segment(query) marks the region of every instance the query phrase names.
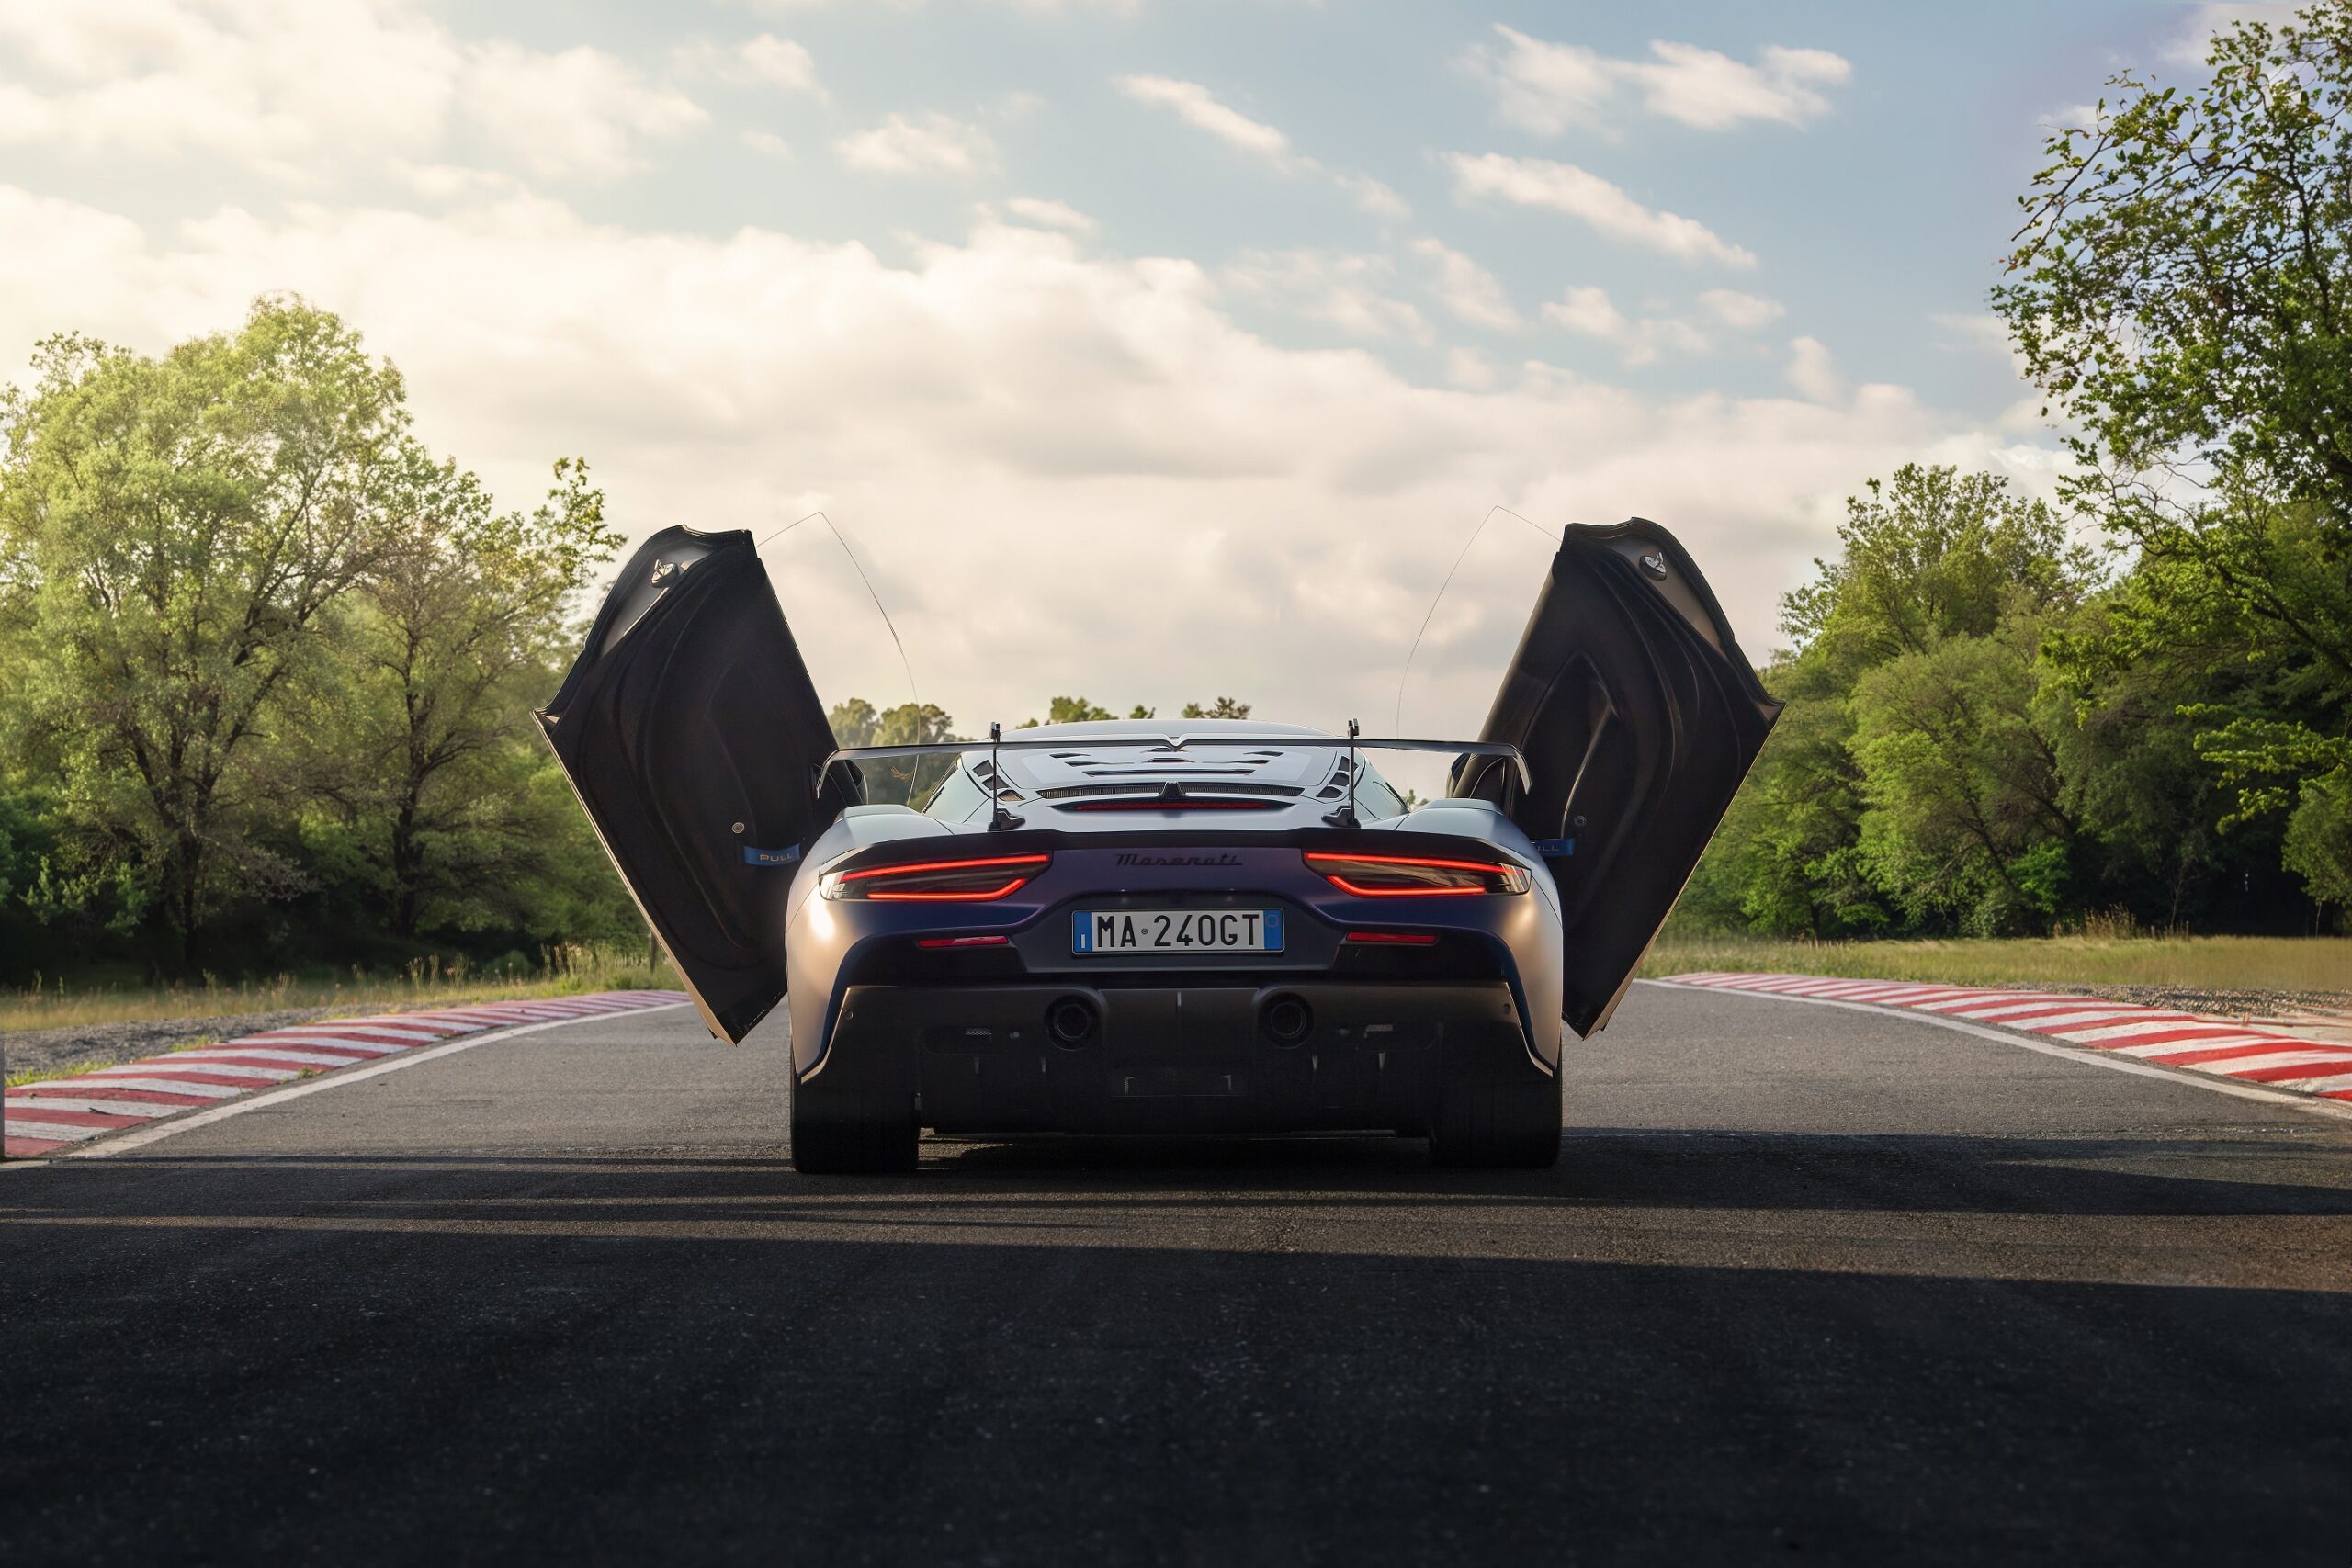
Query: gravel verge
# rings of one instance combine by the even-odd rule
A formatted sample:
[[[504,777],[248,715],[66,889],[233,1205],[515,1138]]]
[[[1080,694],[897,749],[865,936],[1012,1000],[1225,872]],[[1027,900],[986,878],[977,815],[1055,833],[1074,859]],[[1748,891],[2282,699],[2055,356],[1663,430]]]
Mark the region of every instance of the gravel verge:
[[[2135,985],[2086,985],[2072,986],[2030,983],[2004,988],[2087,994],[2105,999],[2245,1021],[2281,1018],[2314,1010],[2334,1011],[2352,1009],[2352,992],[2335,991],[2320,992],[2254,989],[2215,989],[2172,986]]]
[[[0,1034],[0,1052],[5,1052],[6,1075],[12,1079],[29,1071],[52,1076],[121,1061],[133,1061],[198,1041],[230,1039],[329,1017],[352,1015],[355,1010],[347,1007],[278,1010],[265,1012],[79,1025]],[[380,1008],[361,1010],[372,1012],[400,1010]]]

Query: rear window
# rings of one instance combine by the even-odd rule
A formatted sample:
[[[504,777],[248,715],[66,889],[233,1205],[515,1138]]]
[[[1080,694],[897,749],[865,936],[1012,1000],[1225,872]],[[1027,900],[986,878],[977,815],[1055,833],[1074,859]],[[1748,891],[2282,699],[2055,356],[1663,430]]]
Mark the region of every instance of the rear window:
[[[923,808],[925,815],[946,822],[960,822],[967,819],[988,801],[988,792],[961,767],[946,777]]]
[[[1406,811],[1404,800],[1392,786],[1368,764],[1360,764],[1355,792],[1355,807],[1358,819],[1364,821],[1385,820],[1404,815]]]

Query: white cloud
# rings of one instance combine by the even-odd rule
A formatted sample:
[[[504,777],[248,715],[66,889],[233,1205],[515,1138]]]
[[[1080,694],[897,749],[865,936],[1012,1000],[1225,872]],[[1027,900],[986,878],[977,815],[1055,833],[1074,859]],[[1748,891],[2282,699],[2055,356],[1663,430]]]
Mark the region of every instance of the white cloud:
[[[989,224],[892,264],[867,249],[747,227],[724,234],[626,231],[544,199],[509,198],[435,215],[297,204],[272,217],[232,209],[153,232],[101,210],[0,187],[0,233],[40,235],[40,244],[0,246],[0,344],[74,327],[148,351],[235,322],[256,292],[290,288],[341,311],[403,369],[424,436],[481,471],[504,501],[526,502],[556,454],[586,452],[619,523],[639,537],[672,521],[766,530],[818,503],[850,531],[907,639],[922,691],[968,727],[1035,714],[1078,659],[1091,697],[1172,705],[1221,689],[1259,702],[1263,716],[1323,723],[1389,714],[1406,642],[1466,530],[1497,502],[1546,525],[1642,513],[1668,522],[1700,559],[1755,653],[1769,646],[1775,600],[1832,541],[1841,499],[1865,477],[1916,456],[2019,469],[2019,435],[1930,410],[1892,388],[1822,403],[1781,396],[1650,396],[1548,367],[1448,355],[1449,385],[1423,383],[1356,349],[1285,349],[1238,326],[1200,266],[1168,256],[1122,256],[1042,229]],[[821,692],[896,697],[905,682],[831,547],[803,530],[767,551]],[[1475,729],[1535,585],[1526,573],[1430,630],[1404,721],[1426,733]]]
[[[1411,242],[1410,250],[1433,265],[1436,272],[1435,289],[1451,314],[1472,325],[1496,331],[1517,331],[1523,323],[1497,277],[1476,261],[1433,238],[1422,237]]]
[[[1280,161],[1288,157],[1288,139],[1277,129],[1250,118],[1217,100],[1205,86],[1193,83],[1150,75],[1129,75],[1117,78],[1117,85],[1130,99],[1170,109],[1187,123],[1235,147],[1264,158]]]
[[[635,148],[640,140],[671,138],[701,125],[708,115],[675,90],[647,84],[629,65],[599,51],[580,47],[551,55],[504,43],[492,43],[476,49],[464,91],[468,112],[507,154],[536,174],[612,175],[640,165]]]
[[[1651,315],[1636,319],[1626,317],[1600,287],[1571,287],[1565,291],[1561,299],[1545,304],[1542,312],[1546,322],[1614,346],[1626,366],[1647,365],[1668,354],[1701,354],[1712,346],[1704,332],[1677,316]]]
[[[757,80],[795,91],[814,92],[819,90],[814,63],[808,51],[797,42],[764,33],[745,42],[740,54],[744,68]]]
[[[368,0],[243,0],[232,6],[186,0],[89,0],[62,7],[0,0],[0,59],[12,51],[18,80],[0,86],[0,140],[54,144],[78,152],[226,161],[289,186],[319,186],[349,168],[446,165],[452,142],[472,132],[489,161],[546,175],[606,176],[638,165],[643,142],[678,136],[704,122],[700,107],[606,52],[582,47],[548,53],[502,41],[461,41],[428,14]]]
[[[1475,391],[1487,390],[1496,386],[1500,378],[1500,370],[1489,356],[1475,349],[1458,346],[1448,350],[1446,359],[1446,380],[1453,387]]]
[[[1832,106],[1821,89],[1844,84],[1851,75],[1850,62],[1827,51],[1766,46],[1752,64],[1694,45],[1657,39],[1648,60],[1620,60],[1579,45],[1544,41],[1498,23],[1502,46],[1474,49],[1466,63],[1497,95],[1497,112],[1508,122],[1541,135],[1558,135],[1573,126],[1605,129],[1623,112],[1622,99],[1631,94],[1647,112],[1700,130],[1725,130],[1754,119],[1800,125],[1826,114]]]
[[[1383,257],[1295,250],[1279,253],[1252,253],[1220,272],[1220,281],[1240,294],[1262,299],[1362,339],[1403,338],[1425,342],[1430,335],[1426,322],[1415,307],[1386,293],[1394,270]]]
[[[1363,212],[1387,220],[1409,217],[1409,207],[1391,187],[1368,175],[1330,169],[1317,160],[1293,151],[1288,138],[1274,127],[1254,120],[1219,101],[1205,85],[1158,76],[1130,75],[1115,79],[1121,91],[1136,101],[1170,109],[1186,123],[1288,174],[1305,175],[1326,178],[1350,196]]]
[[[1726,288],[1712,288],[1698,295],[1699,304],[1718,322],[1741,332],[1754,332],[1780,318],[1785,313],[1785,307],[1775,299]]]
[[[526,194],[527,187],[520,178],[501,172],[450,164],[398,163],[392,165],[392,175],[401,185],[428,200],[478,202],[490,199],[512,197]]]
[[[1458,197],[1495,197],[1521,205],[1541,208],[1579,219],[1603,234],[1689,261],[1711,262],[1738,268],[1754,266],[1756,256],[1745,248],[1726,242],[1699,221],[1642,205],[1618,186],[1575,165],[1546,160],[1490,153],[1475,155],[1455,153],[1450,156]]]
[[[1015,215],[1034,224],[1081,233],[1092,233],[1099,225],[1093,218],[1060,201],[1042,198],[1016,197],[1006,202],[1007,209]]]
[[[879,126],[837,139],[833,145],[845,165],[868,172],[967,175],[994,168],[998,157],[994,141],[983,129],[934,111],[913,120],[894,112]]]
[[[1368,175],[1335,173],[1330,176],[1337,186],[1354,198],[1359,208],[1371,216],[1400,221],[1410,216],[1410,208],[1394,190],[1382,182]]]
[[[741,133],[741,141],[747,147],[763,156],[782,161],[793,161],[797,155],[787,140],[774,132],[756,129],[747,129]]]
[[[1960,349],[1997,355],[2006,358],[2014,355],[2015,349],[2007,322],[1996,314],[1981,312],[1936,312],[1929,319],[1945,334],[1938,345],[1949,349]]]
[[[2200,67],[2205,62],[2214,35],[2242,22],[2263,22],[2276,29],[2280,24],[2293,20],[2305,0],[2295,0],[2291,3],[2207,3],[2189,6],[2169,44],[2163,51],[2164,58],[2175,64]]]
[[[2085,130],[2096,127],[2103,116],[2101,106],[2096,102],[2068,104],[2044,113],[2036,123],[2045,130]]]
[[[1850,64],[1840,56],[1821,50],[1769,46],[1761,51],[1758,65],[1744,64],[1717,52],[1694,46],[1660,41],[1651,45],[1657,62],[1630,66],[1649,111],[1701,130],[1724,130],[1754,118],[1798,126],[1829,113],[1831,105],[1815,87],[1843,85],[1850,76]]]
[[[1790,342],[1790,359],[1785,373],[1788,383],[1805,398],[1819,403],[1835,403],[1844,395],[1844,384],[1829,348],[1812,336],[1798,336]]]
[[[707,76],[729,82],[769,85],[821,97],[825,96],[808,51],[797,41],[764,33],[726,45],[706,39],[692,39],[673,51],[673,68],[680,73]]]
[[[1590,336],[1612,340],[1627,332],[1630,324],[1601,288],[1571,286],[1558,301],[1547,303],[1544,308],[1544,319],[1567,330]]]

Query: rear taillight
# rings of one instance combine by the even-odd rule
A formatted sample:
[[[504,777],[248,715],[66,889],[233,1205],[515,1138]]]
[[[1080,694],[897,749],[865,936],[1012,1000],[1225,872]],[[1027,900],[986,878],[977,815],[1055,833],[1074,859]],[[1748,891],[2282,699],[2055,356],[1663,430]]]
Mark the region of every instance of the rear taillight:
[[[1052,856],[1043,853],[952,860],[863,868],[830,873],[820,880],[820,890],[826,899],[923,902],[979,902],[1003,897],[1022,887],[1048,865]]]
[[[1525,893],[1531,882],[1526,869],[1508,863],[1385,855],[1307,852],[1304,857],[1308,867],[1343,891],[1360,897],[1420,897]]]

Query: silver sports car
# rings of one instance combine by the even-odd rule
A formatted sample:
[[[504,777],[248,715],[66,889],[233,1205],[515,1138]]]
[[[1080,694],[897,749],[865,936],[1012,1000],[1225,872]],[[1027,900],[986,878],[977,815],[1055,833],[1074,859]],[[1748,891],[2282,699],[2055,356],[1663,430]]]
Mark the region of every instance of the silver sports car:
[[[1558,1156],[1564,1027],[1583,1037],[1603,1027],[1778,715],[1690,558],[1666,530],[1638,518],[1613,527],[1568,527],[1477,740],[1374,739],[1247,721],[1149,720],[1049,726],[937,747],[841,750],[749,534],[668,529],[625,567],[542,725],[591,821],[718,1036],[739,1042],[781,1001],[789,1002],[793,1158],[807,1172],[910,1169],[922,1127],[956,1134],[1248,1133],[1374,1128],[1424,1137],[1443,1165],[1536,1167]],[[1448,795],[1408,807],[1365,754],[1399,747],[1453,754]],[[886,753],[944,771],[922,807],[865,803],[865,768]]]

